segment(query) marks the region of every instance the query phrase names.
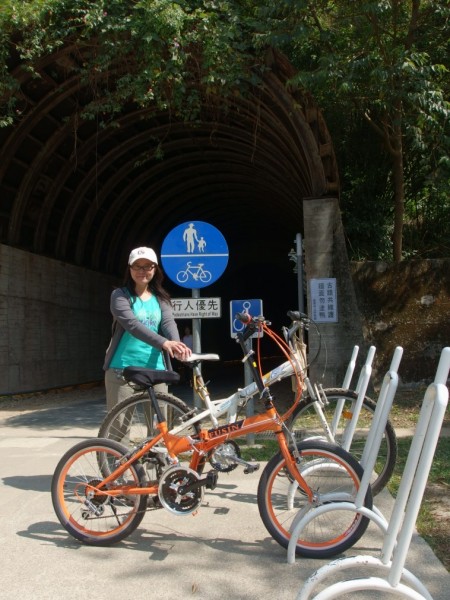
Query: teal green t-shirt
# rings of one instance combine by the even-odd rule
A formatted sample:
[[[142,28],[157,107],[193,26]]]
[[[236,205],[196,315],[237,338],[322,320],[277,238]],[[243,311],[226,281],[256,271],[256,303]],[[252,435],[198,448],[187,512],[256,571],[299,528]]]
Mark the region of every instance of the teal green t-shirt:
[[[110,364],[110,368],[115,368],[122,369],[128,366],[132,366],[156,369],[163,369],[165,368],[161,351],[156,348],[141,341],[126,331],[125,331],[121,339]],[[148,328],[157,333],[161,320],[161,309],[156,297],[152,296],[149,300],[143,302],[140,298],[137,297],[131,308],[137,319]]]

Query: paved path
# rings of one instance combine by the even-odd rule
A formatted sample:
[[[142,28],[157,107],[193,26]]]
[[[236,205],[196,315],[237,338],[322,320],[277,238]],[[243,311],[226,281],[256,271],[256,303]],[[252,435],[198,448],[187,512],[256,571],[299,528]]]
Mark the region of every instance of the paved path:
[[[7,600],[24,598],[77,600],[84,598],[119,600],[189,597],[205,600],[294,600],[303,581],[317,568],[328,561],[297,559],[295,565],[287,565],[285,551],[269,536],[260,519],[256,502],[257,483],[261,472],[245,476],[240,468],[228,475],[221,475],[216,490],[205,493],[205,501],[196,516],[176,517],[163,510],[148,513],[137,531],[126,540],[113,547],[101,548],[83,546],[69,536],[59,523],[53,511],[49,489],[54,468],[64,451],[82,439],[95,436],[104,413],[104,398],[86,399],[25,412],[0,411],[0,471],[1,525],[0,598]],[[447,600],[450,587],[450,575],[419,536],[414,536],[408,559],[408,566],[425,583],[435,600]],[[378,554],[382,535],[372,523],[364,537],[347,554]],[[384,491],[377,499],[377,506],[388,515],[393,501]],[[352,593],[351,600],[369,597]]]

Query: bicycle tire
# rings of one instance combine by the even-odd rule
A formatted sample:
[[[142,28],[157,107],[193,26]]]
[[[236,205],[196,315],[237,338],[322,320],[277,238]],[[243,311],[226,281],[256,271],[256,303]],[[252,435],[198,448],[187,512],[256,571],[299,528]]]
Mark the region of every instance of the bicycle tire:
[[[147,392],[139,392],[120,402],[108,412],[101,425],[97,436],[119,442],[129,449],[136,447],[145,440],[156,436],[159,432],[155,425],[155,415],[153,407]],[[184,416],[191,410],[188,405],[178,398],[170,394],[156,391],[155,393],[160,407],[167,420],[169,430],[183,423]],[[159,480],[162,470],[161,461],[147,460],[142,460],[150,480]],[[195,435],[200,431],[199,423],[193,425],[183,428],[179,435]]]
[[[208,271],[205,270],[200,274],[199,279],[204,283],[208,283],[212,278],[212,274]]]
[[[107,413],[99,429],[98,437],[110,439],[118,441],[128,447],[134,447],[146,439],[156,436],[159,432],[155,425],[155,413],[147,392],[139,392],[120,402]],[[170,394],[159,392],[155,392],[160,407],[167,420],[169,431],[175,427],[182,424],[184,416],[191,411],[190,407],[180,399]],[[199,432],[199,425],[195,424],[186,429],[187,434],[195,434]]]
[[[372,494],[376,495],[383,489],[391,477],[397,460],[397,438],[392,423],[388,419],[378,454],[374,472],[371,482]],[[296,443],[313,436],[325,437],[321,424],[314,408],[314,401],[309,397],[305,397],[300,403],[287,424],[288,428],[294,433]],[[337,426],[334,442],[340,446],[344,429],[352,415],[349,407],[357,398],[357,393],[351,390],[336,388],[328,388],[323,390],[329,404],[323,408],[327,422],[331,424],[336,404],[339,398],[345,398],[344,410]],[[366,396],[363,400],[361,411],[349,451],[358,461],[361,459],[367,437],[376,407],[376,403]]]
[[[188,279],[189,274],[188,273],[187,271],[180,271],[176,276],[178,282],[181,283],[185,283]]]
[[[98,494],[88,498],[89,485],[94,486],[103,480],[103,472],[111,472],[115,463],[127,452],[127,448],[111,440],[95,438],[81,442],[67,451],[58,463],[52,479],[51,494],[54,510],[61,524],[71,536],[88,545],[104,546],[119,542],[130,535],[140,524],[144,516],[147,505],[147,495],[125,496],[106,496]],[[137,486],[145,485],[146,476],[143,467],[138,463],[130,466],[121,477],[121,483],[127,483]],[[103,461],[108,464],[107,468],[102,466]],[[99,512],[96,515],[92,507]],[[108,489],[112,489],[111,483]]]
[[[350,494],[354,500],[362,478],[363,469],[354,457],[340,447],[320,440],[311,440],[297,444],[302,459],[299,469],[304,479],[312,490],[319,493],[319,501],[317,505],[330,503],[330,494]],[[290,527],[295,516],[301,508],[307,508],[309,502],[306,494],[287,472],[285,459],[280,452],[268,462],[260,478],[257,495],[259,512],[265,527],[271,535],[282,547],[287,548],[290,540]],[[337,509],[316,517],[300,532],[295,551],[297,555],[309,558],[326,558],[337,555],[351,547],[361,538],[368,526],[370,520],[359,513]],[[365,507],[372,509],[372,495],[369,485],[364,502]]]

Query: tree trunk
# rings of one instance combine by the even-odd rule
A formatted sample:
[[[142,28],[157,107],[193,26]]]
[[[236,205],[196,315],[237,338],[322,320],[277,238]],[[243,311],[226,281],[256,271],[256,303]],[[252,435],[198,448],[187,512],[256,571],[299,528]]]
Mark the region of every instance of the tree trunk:
[[[391,137],[393,152],[391,153],[393,169],[392,167],[394,192],[394,226],[392,238],[393,246],[393,258],[394,262],[400,262],[402,258],[403,228],[404,220],[404,182],[403,159],[402,137],[401,126],[395,129],[394,137]]]
[[[392,237],[393,249],[393,258],[394,262],[401,262],[402,258],[403,233],[404,211],[404,184],[402,130],[402,104],[400,98],[394,103],[392,115],[386,114],[379,125],[374,122],[369,113],[365,113],[364,116],[373,129],[382,139],[388,153],[391,158],[393,182],[394,210],[394,225]]]
[[[404,220],[404,191],[403,168],[403,158],[401,154],[393,156],[393,172],[394,194],[394,226],[392,238],[393,246],[393,256],[394,262],[400,262],[402,258],[403,224]]]

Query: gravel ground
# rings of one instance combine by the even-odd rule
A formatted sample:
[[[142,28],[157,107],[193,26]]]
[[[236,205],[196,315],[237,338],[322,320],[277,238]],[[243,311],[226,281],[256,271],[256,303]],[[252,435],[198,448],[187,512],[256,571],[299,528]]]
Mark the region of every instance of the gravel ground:
[[[100,399],[105,398],[105,390],[103,382],[95,382],[86,384],[61,388],[31,393],[0,396],[0,413],[4,419],[8,413],[14,414],[42,409],[51,406],[65,403],[70,404],[90,398],[95,399]]]

